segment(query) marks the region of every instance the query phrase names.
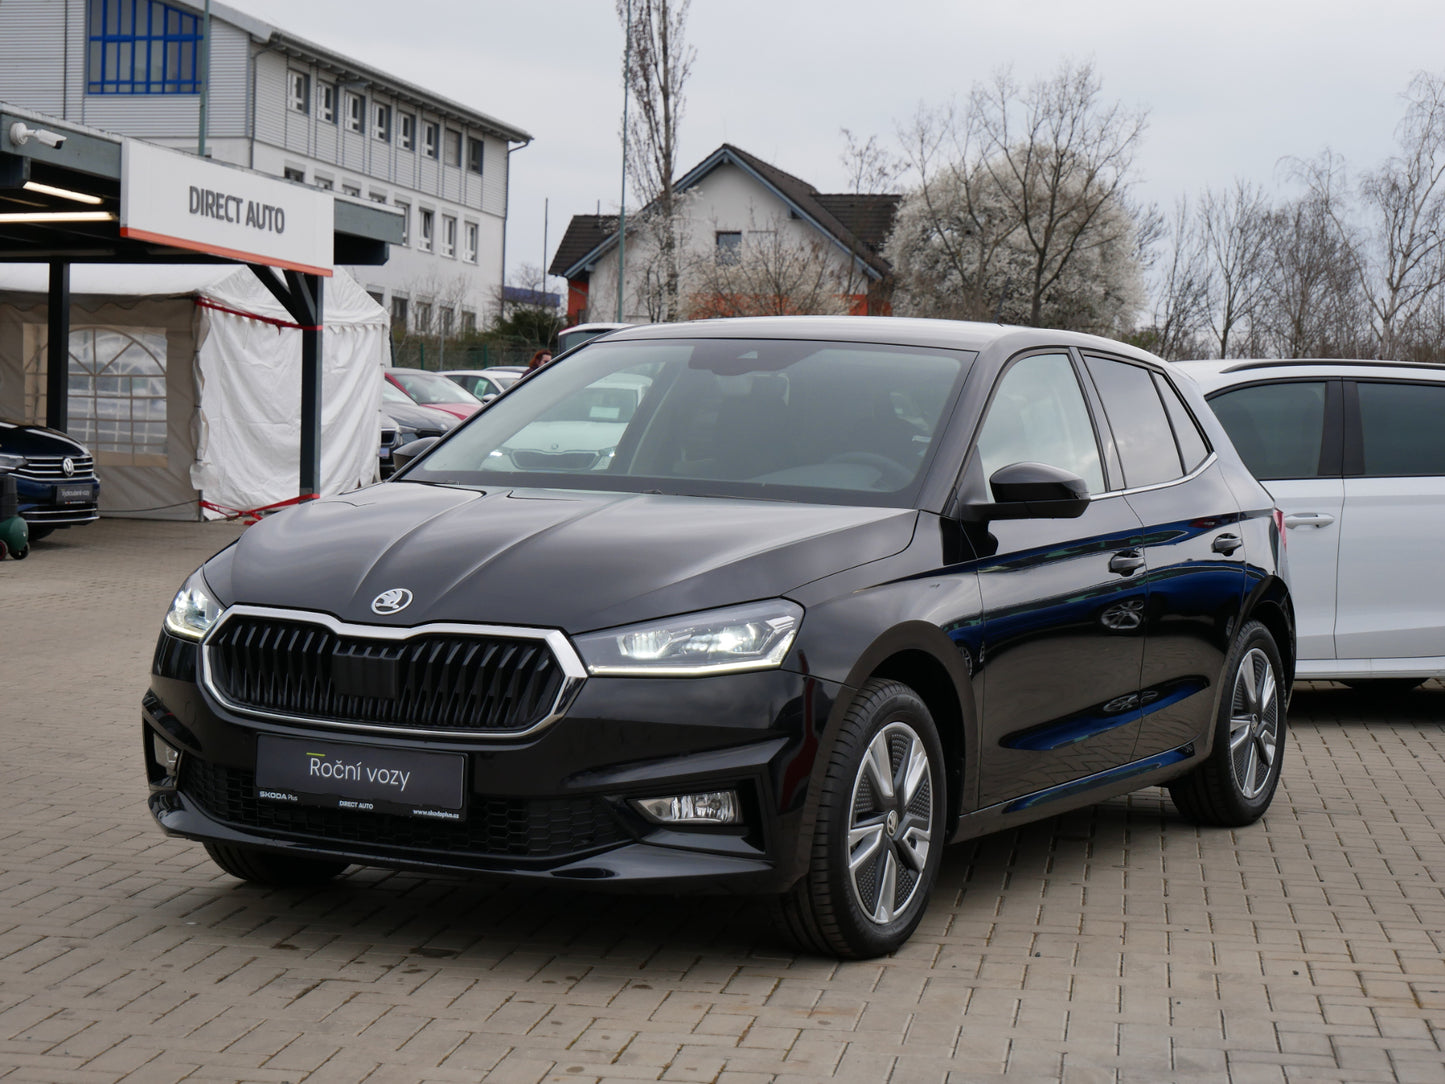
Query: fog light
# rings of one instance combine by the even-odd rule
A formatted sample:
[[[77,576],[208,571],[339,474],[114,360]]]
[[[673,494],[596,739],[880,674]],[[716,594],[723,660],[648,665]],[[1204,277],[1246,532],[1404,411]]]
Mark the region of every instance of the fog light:
[[[652,820],[666,824],[741,824],[740,806],[736,791],[725,790],[656,798],[635,800],[634,804]]]
[[[164,770],[167,775],[175,775],[181,752],[167,744],[157,733],[152,732],[152,745],[153,755],[158,765]]]

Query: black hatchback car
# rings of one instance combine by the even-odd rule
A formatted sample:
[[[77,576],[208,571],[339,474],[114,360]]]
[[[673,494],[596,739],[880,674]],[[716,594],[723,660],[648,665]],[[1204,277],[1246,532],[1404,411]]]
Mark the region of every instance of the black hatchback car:
[[[1051,331],[898,319],[773,318],[622,329],[539,372],[381,485],[267,518],[199,569],[178,593],[159,639],[143,715],[151,811],[165,832],[202,841],[221,868],[248,881],[291,885],[331,878],[351,864],[509,875],[602,888],[766,892],[803,945],[843,956],[873,956],[899,947],[921,918],[946,844],[1161,783],[1187,818],[1202,825],[1247,825],[1267,808],[1279,780],[1295,646],[1279,516],[1196,393],[1151,356],[1105,339]]]

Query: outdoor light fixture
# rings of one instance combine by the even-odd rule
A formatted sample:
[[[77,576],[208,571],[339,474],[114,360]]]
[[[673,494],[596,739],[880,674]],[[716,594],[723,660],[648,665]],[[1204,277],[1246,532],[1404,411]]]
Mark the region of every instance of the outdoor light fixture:
[[[108,211],[61,211],[57,212],[30,212],[0,213],[0,223],[49,223],[72,222],[108,222],[117,220],[116,213]]]
[[[26,190],[93,205],[98,205],[103,202],[103,198],[86,193],[78,192],[33,181],[28,181],[22,186]]]
[[[62,147],[66,140],[66,136],[49,130],[32,128],[21,121],[16,121],[10,125],[9,133],[12,143],[18,146],[25,145],[32,137],[39,142],[56,149]]]

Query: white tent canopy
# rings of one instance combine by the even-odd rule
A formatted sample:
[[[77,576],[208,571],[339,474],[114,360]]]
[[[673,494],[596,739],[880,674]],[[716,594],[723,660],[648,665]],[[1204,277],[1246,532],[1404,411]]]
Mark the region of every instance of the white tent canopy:
[[[71,272],[69,431],[91,447],[102,482],[101,514],[191,519],[259,507],[292,498],[299,492],[301,333],[291,317],[248,267],[232,265],[76,265]],[[376,472],[381,369],[388,361],[388,314],[341,268],[325,283],[320,493],[337,494],[371,482]],[[0,417],[44,423],[47,267],[0,264]]]

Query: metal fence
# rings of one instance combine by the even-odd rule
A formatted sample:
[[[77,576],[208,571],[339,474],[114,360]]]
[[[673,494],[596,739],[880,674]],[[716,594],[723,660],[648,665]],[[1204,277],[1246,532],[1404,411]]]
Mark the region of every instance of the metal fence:
[[[532,343],[491,338],[449,338],[409,336],[392,340],[392,366],[434,370],[477,369],[508,365],[526,365],[538,346]]]

